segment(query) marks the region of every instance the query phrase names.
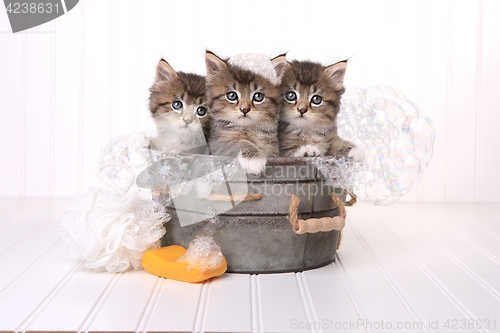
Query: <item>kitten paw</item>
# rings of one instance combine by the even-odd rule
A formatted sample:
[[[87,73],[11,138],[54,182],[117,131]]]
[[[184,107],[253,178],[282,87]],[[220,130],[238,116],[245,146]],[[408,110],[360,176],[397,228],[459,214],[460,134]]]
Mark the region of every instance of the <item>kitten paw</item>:
[[[347,157],[352,159],[354,161],[360,163],[362,163],[365,159],[366,154],[364,149],[360,147],[355,147],[351,149],[348,154]]]
[[[264,170],[266,166],[267,160],[266,158],[246,158],[239,156],[238,159],[240,163],[240,164],[245,170],[248,174],[257,175],[258,175]]]
[[[304,145],[306,146],[301,146],[296,152],[294,155],[294,157],[311,157],[320,156],[321,154],[321,152],[319,148],[315,146],[311,145]]]

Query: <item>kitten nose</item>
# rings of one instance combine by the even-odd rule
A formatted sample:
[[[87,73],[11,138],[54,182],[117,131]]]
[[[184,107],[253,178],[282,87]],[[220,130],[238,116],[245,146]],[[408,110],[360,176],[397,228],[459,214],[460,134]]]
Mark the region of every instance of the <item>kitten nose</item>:
[[[186,125],[188,125],[193,122],[193,120],[189,118],[183,118],[184,121]]]
[[[300,113],[301,115],[307,112],[308,110],[307,108],[299,107],[297,109]]]
[[[244,113],[246,115],[250,110],[250,108],[246,107],[240,107],[240,111]]]

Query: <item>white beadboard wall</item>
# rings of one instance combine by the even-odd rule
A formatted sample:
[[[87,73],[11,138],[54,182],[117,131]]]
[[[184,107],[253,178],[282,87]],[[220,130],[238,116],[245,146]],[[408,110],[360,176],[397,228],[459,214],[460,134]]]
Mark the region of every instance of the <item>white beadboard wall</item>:
[[[21,33],[12,34],[5,11],[0,7],[0,127],[0,197],[65,197],[81,194],[98,181],[94,175],[99,148],[115,136],[152,128],[147,109],[148,88],[153,79],[156,64],[162,55],[177,70],[204,73],[204,50],[208,48],[224,56],[245,52],[262,52],[272,56],[288,51],[289,59],[312,59],[326,64],[350,57],[346,85],[353,86],[386,84],[403,92],[420,106],[421,111],[433,120],[437,133],[434,156],[420,186],[401,200],[409,202],[479,203],[500,202],[499,142],[500,138],[500,24],[500,0],[343,1],[245,1],[213,0],[209,1],[119,0],[82,0],[74,9],[56,20]]]

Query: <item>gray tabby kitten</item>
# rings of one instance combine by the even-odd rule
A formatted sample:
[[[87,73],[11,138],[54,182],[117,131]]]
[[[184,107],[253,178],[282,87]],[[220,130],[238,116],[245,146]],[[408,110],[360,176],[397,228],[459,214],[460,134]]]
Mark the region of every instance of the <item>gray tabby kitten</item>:
[[[209,122],[205,94],[205,78],[199,75],[174,71],[165,60],[161,59],[157,66],[155,81],[150,89],[149,108],[157,129],[157,136],[151,139],[151,148],[172,153],[185,151],[206,144],[205,136],[208,131]]]
[[[283,102],[280,114],[279,129],[280,155],[299,157],[333,155],[344,155],[359,161],[364,160],[364,150],[357,148],[354,144],[339,137],[337,131],[337,117],[340,107],[340,99],[345,90],[343,84],[347,61],[342,61],[325,67],[320,64],[307,61],[293,61],[286,64],[286,70],[279,88]]]
[[[247,173],[258,174],[265,169],[267,157],[279,155],[277,132],[277,125],[279,112],[280,98],[277,87],[268,79],[263,76],[230,64],[228,60],[224,60],[207,50],[206,55],[207,79],[207,93],[211,115],[210,136],[210,141],[237,143],[241,151],[239,158],[240,163]],[[281,55],[271,60],[278,78],[282,76],[286,62],[285,56]]]

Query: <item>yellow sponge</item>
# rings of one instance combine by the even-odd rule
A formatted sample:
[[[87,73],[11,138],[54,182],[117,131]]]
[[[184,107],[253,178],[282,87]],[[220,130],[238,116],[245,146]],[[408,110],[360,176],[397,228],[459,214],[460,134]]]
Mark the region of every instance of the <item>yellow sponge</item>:
[[[165,247],[146,251],[142,259],[142,265],[145,270],[154,275],[174,280],[186,282],[200,282],[216,276],[222,275],[227,269],[227,261],[221,253],[222,260],[217,260],[217,265],[211,265],[208,267],[204,264],[204,260],[189,259],[181,261],[176,261],[186,253],[186,249],[177,245],[172,245]]]

